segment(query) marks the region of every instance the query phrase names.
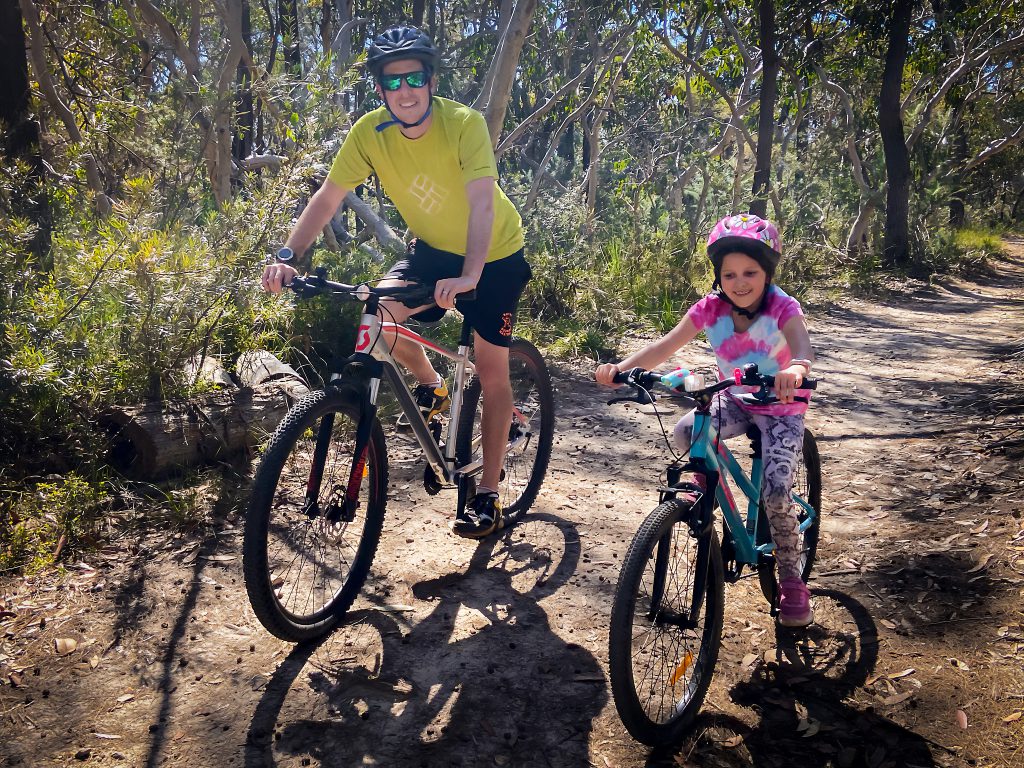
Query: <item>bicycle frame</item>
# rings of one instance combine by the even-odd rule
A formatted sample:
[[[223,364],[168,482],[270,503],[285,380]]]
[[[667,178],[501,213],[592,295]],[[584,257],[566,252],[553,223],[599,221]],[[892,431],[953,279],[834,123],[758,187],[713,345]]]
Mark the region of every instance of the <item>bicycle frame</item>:
[[[329,385],[340,387],[352,381],[352,390],[359,398],[360,417],[356,432],[352,463],[343,504],[333,520],[352,520],[359,503],[359,490],[364,473],[382,378],[388,380],[422,450],[439,489],[445,486],[458,488],[460,510],[467,499],[468,484],[461,481],[483,472],[482,458],[457,467],[461,414],[467,378],[476,371],[469,357],[473,328],[464,318],[457,352],[453,352],[396,323],[381,321],[379,314],[381,295],[367,285],[352,286],[324,280],[322,269],[312,278],[294,278],[290,287],[302,296],[313,296],[325,289],[364,303],[353,352],[330,376]],[[440,431],[434,432],[414,401],[388,343],[393,334],[456,362],[449,423],[443,453],[439,445],[441,438]],[[514,454],[529,443],[532,435],[529,422],[520,410],[514,408],[505,454]],[[314,468],[322,466],[328,450],[333,428],[333,417],[327,416],[321,422],[315,447]],[[312,516],[323,478],[315,468],[307,481],[306,502]],[[473,439],[474,452],[478,438]]]
[[[371,298],[361,315],[354,353],[342,368],[331,376],[332,384],[344,378],[348,367],[353,364],[364,364],[369,372],[368,389],[371,421],[376,409],[381,379],[385,376],[410,424],[414,435],[435,475],[445,484],[451,485],[457,482],[457,474],[472,476],[482,471],[482,462],[478,460],[456,469],[456,450],[463,393],[467,379],[475,370],[470,359],[469,329],[465,322],[457,351],[453,352],[421,336],[403,325],[382,321],[376,313],[375,301]],[[388,344],[388,334],[405,339],[455,362],[455,370],[449,423],[443,453],[405,383],[404,378]],[[353,478],[357,468],[353,466]]]
[[[695,415],[692,433],[695,437],[690,449],[690,468],[702,474],[707,478],[722,511],[723,520],[732,536],[737,564],[756,565],[759,554],[769,554],[774,548],[774,543],[756,544],[755,537],[761,491],[762,461],[761,456],[755,456],[752,461],[750,476],[746,475],[734,455],[720,438],[712,423],[711,416],[698,410]],[[813,523],[816,513],[810,504],[794,492],[791,498],[807,512],[807,519],[802,522],[799,529],[802,534]],[[735,484],[748,500],[745,521],[740,512],[729,481]]]

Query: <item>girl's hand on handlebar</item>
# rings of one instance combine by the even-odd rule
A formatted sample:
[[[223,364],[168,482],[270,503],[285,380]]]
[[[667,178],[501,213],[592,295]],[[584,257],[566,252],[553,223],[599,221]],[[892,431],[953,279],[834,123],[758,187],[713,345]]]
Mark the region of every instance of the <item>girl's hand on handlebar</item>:
[[[265,266],[261,280],[261,285],[265,291],[276,294],[280,292],[291,283],[292,279],[296,276],[297,270],[293,267],[289,265],[281,263],[272,263]]]
[[[615,386],[614,377],[621,372],[618,365],[609,363],[598,366],[594,373],[594,377],[597,382],[606,386]]]
[[[461,276],[456,278],[448,278],[440,280],[435,284],[434,301],[440,307],[447,310],[454,309],[456,296],[474,290],[477,286],[477,280],[471,277]]]
[[[803,382],[805,370],[803,366],[799,365],[793,365],[775,374],[774,379],[774,388],[776,396],[781,403],[790,403],[794,402],[795,392]]]

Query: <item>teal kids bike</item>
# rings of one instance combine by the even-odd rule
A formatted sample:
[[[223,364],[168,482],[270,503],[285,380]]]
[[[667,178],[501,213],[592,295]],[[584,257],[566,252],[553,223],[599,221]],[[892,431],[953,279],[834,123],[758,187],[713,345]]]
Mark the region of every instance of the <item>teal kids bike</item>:
[[[616,586],[610,622],[609,659],[611,685],[616,708],[628,732],[640,742],[653,746],[675,743],[694,721],[707,693],[718,657],[723,625],[724,584],[755,573],[774,616],[778,610],[779,585],[768,520],[760,499],[761,465],[760,432],[755,428],[747,432],[752,450],[749,476],[718,435],[710,413],[714,395],[738,383],[760,388],[740,400],[759,405],[778,402],[771,391],[774,381],[751,364],[735,372],[734,379],[705,386],[702,380],[683,371],[664,374],[635,369],[618,374],[615,381],[634,387],[635,395],[609,400],[653,403],[655,385],[683,391],[696,402],[689,460],[675,459],[667,468],[667,484],[659,488],[659,504],[644,520],[628,548]],[[802,456],[794,481],[792,501],[798,511],[802,541],[801,574],[806,582],[815,559],[821,524],[821,479],[819,455],[813,435],[805,429]],[[733,486],[746,497],[745,515],[738,507]],[[715,523],[715,510],[722,510],[721,535]],[[817,382],[805,379],[802,388],[815,388]]]

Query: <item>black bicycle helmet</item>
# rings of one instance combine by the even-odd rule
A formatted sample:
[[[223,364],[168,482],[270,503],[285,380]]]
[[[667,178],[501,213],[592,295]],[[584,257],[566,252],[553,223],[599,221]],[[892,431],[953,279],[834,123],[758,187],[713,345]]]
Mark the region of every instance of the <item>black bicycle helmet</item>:
[[[379,78],[385,64],[390,61],[413,58],[420,61],[428,68],[428,74],[433,74],[439,65],[440,53],[429,36],[415,27],[400,25],[389,28],[372,40],[367,49],[366,65],[375,78]]]

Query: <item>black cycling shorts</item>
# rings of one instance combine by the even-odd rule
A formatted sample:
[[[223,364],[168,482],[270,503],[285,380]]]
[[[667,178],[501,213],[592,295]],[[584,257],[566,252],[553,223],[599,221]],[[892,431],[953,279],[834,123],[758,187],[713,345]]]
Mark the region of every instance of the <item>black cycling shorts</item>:
[[[524,256],[524,250],[520,250],[500,260],[486,263],[476,289],[477,300],[459,303],[459,309],[483,339],[498,346],[508,347],[512,336],[519,299],[527,283],[532,276],[532,271]],[[393,264],[386,278],[427,283],[434,283],[442,279],[461,276],[464,262],[463,256],[434,248],[418,238],[407,258]],[[447,310],[434,306],[413,315],[415,319],[425,322],[434,322],[444,316]]]

